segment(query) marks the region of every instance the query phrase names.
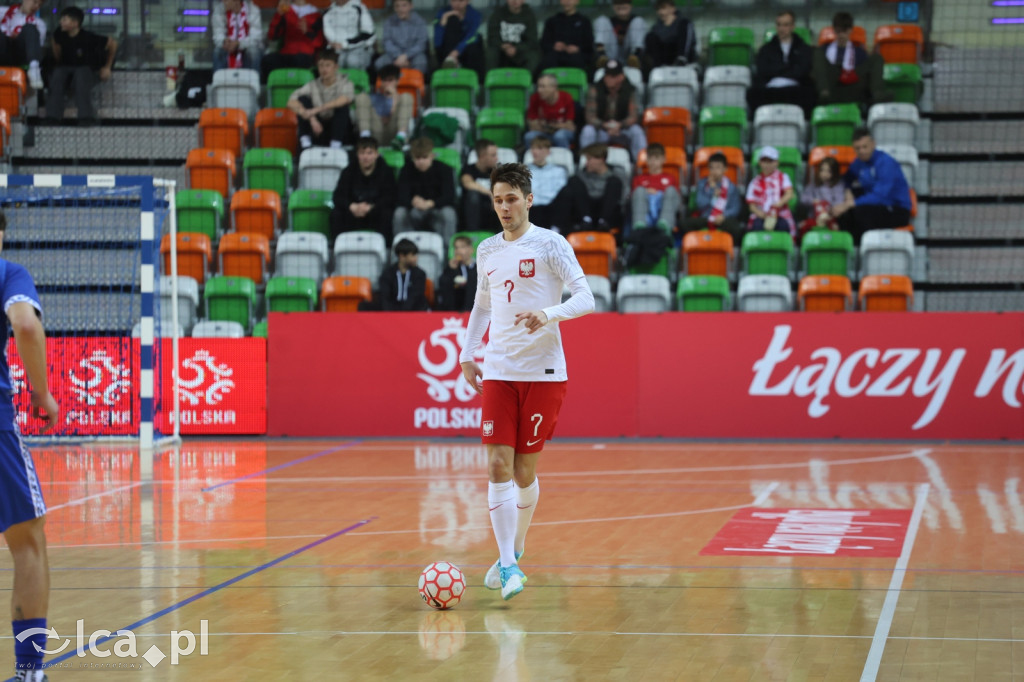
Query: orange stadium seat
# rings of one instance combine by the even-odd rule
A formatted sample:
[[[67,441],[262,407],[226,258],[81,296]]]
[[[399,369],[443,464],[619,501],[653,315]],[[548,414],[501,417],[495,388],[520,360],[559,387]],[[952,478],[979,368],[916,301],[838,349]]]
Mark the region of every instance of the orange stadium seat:
[[[835,158],[839,164],[841,174],[845,174],[849,167],[856,158],[856,154],[851,146],[832,146],[824,147],[820,146],[812,149],[808,157],[808,168],[809,177],[813,178],[818,166],[824,158],[829,157]]]
[[[17,67],[5,66],[0,68],[0,109],[6,110],[11,118],[20,118],[24,112],[24,106],[25,94],[27,89],[25,72]]]
[[[853,298],[850,280],[846,276],[830,275],[814,275],[803,277],[800,282],[798,292],[800,310],[807,311],[834,312],[852,310]]]
[[[742,150],[734,147],[702,147],[695,152],[693,164],[697,174],[695,181],[708,175],[707,169],[708,159],[715,153],[719,152],[726,156],[727,162],[726,174],[733,183],[738,184],[745,181],[745,163]]]
[[[648,143],[659,143],[666,147],[685,148],[691,137],[692,129],[692,117],[688,108],[680,107],[650,107],[643,113],[643,126],[646,132]]]
[[[194,278],[200,285],[204,284],[207,274],[210,270],[212,259],[212,251],[211,240],[206,234],[184,232],[177,234],[177,275]],[[163,273],[168,274],[174,274],[171,265],[171,234],[166,234],[162,237],[160,249],[163,260]]]
[[[280,197],[276,191],[266,189],[240,190],[233,196],[230,206],[233,226],[237,232],[260,234],[272,240],[279,226],[282,212]]]
[[[683,269],[687,276],[702,275],[711,275],[723,277],[727,277],[734,247],[733,240],[730,234],[722,230],[699,230],[686,233],[683,239]]]
[[[230,150],[236,158],[241,156],[245,146],[248,133],[248,122],[246,112],[241,109],[229,108],[209,108],[203,110],[200,116],[199,127],[199,147]]]
[[[591,231],[581,231],[569,235],[568,239],[585,274],[590,275],[598,275],[609,278],[611,274],[616,257],[616,246],[614,236],[608,233]]]
[[[677,190],[681,179],[689,185],[688,169],[685,152],[682,148],[666,147],[666,158],[663,171],[675,177],[677,184]],[[645,149],[640,151],[637,161],[637,166],[640,173],[647,173],[647,154]]]
[[[434,307],[435,297],[435,291],[434,284],[433,280],[428,278],[425,282],[425,297],[427,302],[430,307]]]
[[[423,73],[416,69],[404,68],[400,71],[400,76],[397,88],[399,93],[406,93],[412,96],[414,105],[413,110],[413,117],[417,116],[421,105],[426,87]]]
[[[867,33],[863,26],[854,26],[851,32],[851,41],[856,45],[866,49],[867,45]],[[818,40],[818,45],[825,45],[835,40],[835,33],[832,26],[826,26],[819,31]]]
[[[874,36],[876,50],[886,63],[894,63],[917,64],[920,60],[924,42],[921,27],[914,25],[906,25],[899,24],[878,26]]]
[[[858,296],[861,310],[868,311],[909,311],[913,298],[913,286],[909,277],[898,275],[870,275],[864,277],[860,283]]]
[[[918,203],[916,190],[912,188],[909,189],[911,204],[910,212],[910,216],[913,220],[917,215],[918,209]]]
[[[11,147],[10,142],[11,130],[10,119],[7,111],[0,108],[0,157],[5,158],[9,157],[11,153]]]
[[[277,148],[286,150],[294,155],[297,151],[298,141],[298,128],[297,115],[289,109],[283,108],[265,108],[258,112],[255,119],[256,137],[256,144],[258,148]]]
[[[221,237],[218,250],[219,268],[221,275],[248,278],[258,284],[263,283],[269,268],[271,251],[269,241],[265,236],[258,234],[232,232]]]
[[[190,189],[207,189],[219,192],[225,199],[229,198],[234,183],[235,167],[235,157],[230,151],[222,149],[200,148],[189,151],[186,162]]]
[[[372,285],[370,279],[363,277],[335,276],[324,280],[321,290],[321,299],[323,310],[327,312],[356,312],[361,301],[372,301]]]

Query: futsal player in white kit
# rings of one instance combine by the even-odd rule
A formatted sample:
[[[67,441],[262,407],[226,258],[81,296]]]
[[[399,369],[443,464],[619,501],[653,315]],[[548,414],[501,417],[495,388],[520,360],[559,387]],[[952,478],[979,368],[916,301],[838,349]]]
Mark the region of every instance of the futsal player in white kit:
[[[483,395],[482,440],[487,447],[489,467],[488,506],[500,557],[484,577],[487,588],[500,590],[505,601],[522,591],[527,578],[517,564],[524,551],[525,537],[539,497],[539,484],[534,471],[545,441],[552,436],[567,386],[566,366],[558,323],[593,312],[595,300],[574,252],[564,237],[528,222],[532,200],[530,171],[523,163],[497,165],[491,175],[491,188],[494,207],[504,230],[480,243],[477,254],[478,286],[460,359],[465,379]],[[472,358],[489,325],[490,329],[483,370]],[[563,286],[568,285],[572,297],[560,304]]]

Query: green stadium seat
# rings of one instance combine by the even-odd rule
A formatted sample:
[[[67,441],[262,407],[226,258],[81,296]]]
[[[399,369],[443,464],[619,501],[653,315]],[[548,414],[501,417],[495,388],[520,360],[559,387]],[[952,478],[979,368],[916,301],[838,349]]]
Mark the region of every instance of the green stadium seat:
[[[383,148],[379,150],[386,163],[394,171],[396,178],[403,167],[405,163],[405,153],[399,150],[388,148]]]
[[[352,83],[356,94],[370,93],[371,85],[368,74],[365,70],[352,68],[339,68],[339,73],[346,75]]]
[[[660,275],[666,277],[671,278],[677,270],[678,258],[678,254],[676,250],[672,248],[668,248],[660,260],[652,266],[633,266],[628,268],[628,274],[641,275]]]
[[[474,252],[483,240],[490,237],[496,233],[485,231],[465,231],[454,234],[449,245],[448,255],[449,259],[454,257],[454,239],[460,237],[467,237],[472,240]]]
[[[555,76],[558,82],[558,86],[560,90],[565,91],[572,95],[575,101],[584,103],[589,89],[589,83],[586,72],[580,69],[569,67],[552,67],[544,70],[543,74],[551,74]]]
[[[431,78],[431,91],[433,106],[457,108],[472,112],[476,106],[479,89],[479,81],[476,72],[470,69],[438,69]]]
[[[816,229],[808,232],[803,236],[801,247],[802,265],[803,275],[838,275],[847,276],[852,270],[855,249],[852,235],[844,231],[834,231],[826,229]]]
[[[448,166],[452,169],[453,177],[457,193],[460,187],[458,180],[458,174],[461,170],[462,162],[461,155],[459,151],[455,149],[446,147],[440,148],[435,147],[434,152],[436,160]]]
[[[275,69],[269,74],[267,82],[267,91],[268,107],[275,108],[282,108],[287,107],[287,103],[292,92],[308,82],[315,79],[310,69],[287,69]]]
[[[291,154],[288,150],[273,148],[259,148],[249,150],[243,158],[243,169],[246,189],[255,189],[272,190],[283,198],[287,198],[291,188],[293,172],[293,159]]]
[[[768,231],[749,232],[744,236],[741,247],[741,251],[743,258],[743,274],[774,274],[789,277],[790,261],[794,248],[793,240],[788,232],[778,230]]]
[[[922,92],[922,81],[921,68],[916,64],[892,63],[886,63],[883,68],[883,77],[886,87],[894,97],[892,101],[912,104],[916,105]]]
[[[784,173],[789,176],[790,180],[795,187],[802,185],[803,173],[803,163],[802,156],[798,148],[791,147],[776,147],[779,153],[779,169]],[[760,147],[754,149],[751,159],[751,164],[756,168],[760,151]]]
[[[311,312],[316,310],[318,285],[317,281],[311,278],[278,276],[270,278],[266,290],[267,312]]]
[[[243,277],[215,276],[208,280],[205,286],[204,297],[206,312],[206,319],[213,321],[232,321],[240,324],[248,331],[252,325],[256,304],[256,283],[251,279]]]
[[[225,211],[224,200],[220,193],[213,190],[183,190],[175,193],[175,198],[177,222],[177,232],[182,233],[198,233],[206,235],[212,244],[216,243],[220,229],[223,224]]]
[[[812,146],[846,146],[852,144],[853,130],[861,124],[861,117],[859,107],[855,104],[839,104],[814,107],[812,114],[811,122],[812,132]]]
[[[507,108],[526,112],[529,92],[532,84],[531,74],[528,70],[515,68],[490,69],[485,78],[485,89],[486,105],[490,107]]]
[[[804,40],[805,43],[813,48],[817,43],[813,36],[811,31],[806,27],[795,27],[793,32]],[[769,29],[764,32],[763,43],[767,43],[775,36],[776,32],[774,29]]]
[[[748,123],[745,108],[739,107],[718,106],[718,107],[703,107],[700,112],[699,123],[700,146],[705,147],[719,146],[745,148],[746,144]]]
[[[730,310],[730,300],[729,281],[724,277],[709,275],[695,275],[683,277],[677,287],[678,310],[686,312],[720,312]]]
[[[256,323],[253,328],[252,335],[253,337],[264,338],[268,338],[268,320],[263,320]]]
[[[754,35],[752,29],[741,27],[723,27],[710,30],[708,52],[709,66],[733,65],[751,67],[754,50]]]
[[[477,139],[485,138],[493,140],[499,148],[508,148],[513,149],[518,146],[525,127],[525,119],[524,110],[499,108],[485,108],[479,113],[476,123],[476,129]]]
[[[297,189],[292,194],[288,203],[288,210],[290,218],[291,229],[296,232],[317,232],[329,238],[331,233],[330,226],[330,213],[333,207],[332,193],[324,190]]]

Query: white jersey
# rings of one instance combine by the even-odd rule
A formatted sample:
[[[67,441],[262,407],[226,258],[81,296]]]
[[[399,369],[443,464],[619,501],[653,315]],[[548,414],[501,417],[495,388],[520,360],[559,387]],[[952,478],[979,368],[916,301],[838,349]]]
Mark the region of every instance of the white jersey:
[[[593,311],[593,298],[581,267],[572,248],[563,236],[530,224],[524,234],[516,241],[506,241],[502,232],[480,242],[477,255],[478,283],[475,307],[489,313],[490,323],[489,340],[485,350],[484,378],[511,381],[566,381],[567,374],[558,321]],[[548,323],[530,335],[524,323],[515,326],[516,313],[543,310],[549,319]],[[560,304],[564,285],[573,285],[582,295],[569,300],[576,305]],[[468,341],[462,353],[462,361],[470,360],[475,350]]]
[[[0,6],[0,30],[7,36],[12,38],[18,36],[26,24],[32,24],[38,28],[41,44],[45,46],[46,29],[47,31],[46,23],[38,16],[38,12],[31,15],[26,15],[22,12],[20,3],[19,5]]]

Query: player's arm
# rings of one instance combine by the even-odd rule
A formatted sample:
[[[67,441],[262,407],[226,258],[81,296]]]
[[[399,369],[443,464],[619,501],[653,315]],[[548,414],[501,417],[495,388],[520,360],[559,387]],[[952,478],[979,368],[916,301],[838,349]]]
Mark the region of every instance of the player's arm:
[[[581,276],[569,283],[571,295],[564,303],[537,311],[529,311],[516,314],[515,319],[515,326],[522,322],[529,333],[533,333],[548,323],[571,319],[591,313],[595,310],[595,300],[585,276]]]
[[[478,260],[477,266],[478,280],[476,295],[468,323],[465,341],[459,358],[465,380],[478,392],[482,394],[483,371],[474,359],[475,354],[490,323],[491,317],[491,304],[489,286],[489,281],[486,276],[484,263]]]
[[[43,431],[49,430],[58,421],[59,407],[50,392],[48,386],[46,355],[46,339],[44,330],[35,307],[27,302],[16,302],[9,305],[7,313],[14,335],[18,351],[31,386],[31,403],[33,416],[42,420],[45,424]]]

